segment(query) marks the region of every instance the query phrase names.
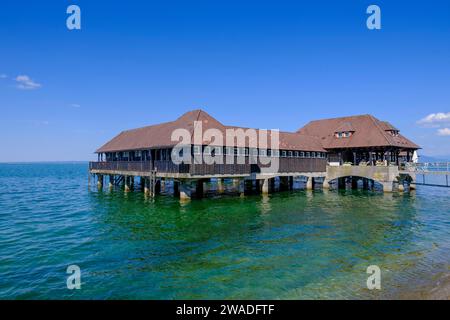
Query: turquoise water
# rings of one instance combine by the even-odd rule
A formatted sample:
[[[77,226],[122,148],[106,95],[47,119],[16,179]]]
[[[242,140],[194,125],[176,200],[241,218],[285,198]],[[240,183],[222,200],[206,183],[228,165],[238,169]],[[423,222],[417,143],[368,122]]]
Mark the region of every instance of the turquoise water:
[[[183,204],[171,196],[160,196],[154,201],[147,199],[139,192],[125,193],[118,190],[100,192],[87,186],[87,164],[0,164],[0,298],[29,299],[117,299],[240,298],[244,299],[377,298],[391,297],[430,282],[436,274],[450,271],[450,188],[421,187],[412,194],[387,194],[358,191],[300,191],[276,193],[268,197],[255,195],[242,198],[226,196],[196,200]],[[368,265],[378,265],[382,270],[381,291],[369,291],[366,287]],[[66,267],[76,263],[81,269],[81,290],[68,290],[66,286]]]

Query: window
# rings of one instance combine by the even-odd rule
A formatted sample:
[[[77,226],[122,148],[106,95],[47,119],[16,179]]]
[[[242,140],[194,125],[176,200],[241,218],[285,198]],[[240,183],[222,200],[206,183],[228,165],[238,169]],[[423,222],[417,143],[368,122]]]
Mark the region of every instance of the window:
[[[305,152],[305,157],[308,158],[310,157],[310,152]]]
[[[217,155],[218,156],[222,154],[222,148],[220,147],[214,147],[214,155]]]
[[[267,156],[270,157],[272,156],[272,151],[274,150],[268,149],[267,152]]]
[[[245,156],[248,156],[249,154],[249,149],[248,148],[244,148]]]
[[[315,152],[311,152],[311,158],[315,158],[316,157],[316,153]]]
[[[283,156],[281,157],[286,157],[287,154],[286,151],[282,151],[281,155]]]
[[[259,152],[260,156],[266,156],[267,154],[267,150],[265,149],[260,149]]]
[[[280,155],[280,151],[278,150],[273,150],[273,156],[275,157],[279,157]]]
[[[233,155],[233,148],[231,147],[225,147],[225,155]]]
[[[193,153],[199,155],[197,154],[201,154],[201,146],[197,146],[197,145],[193,147]]]
[[[305,157],[305,156],[304,152],[300,152],[300,156],[301,158]]]
[[[288,151],[288,157],[293,157],[293,152],[292,151]]]
[[[252,148],[250,149],[251,155],[256,156],[258,155],[258,150],[256,148]]]
[[[204,154],[207,155],[211,155],[212,153],[211,147],[210,146],[206,146],[205,148],[204,146]]]
[[[299,157],[299,152],[297,151],[295,151],[294,154],[295,157]]]

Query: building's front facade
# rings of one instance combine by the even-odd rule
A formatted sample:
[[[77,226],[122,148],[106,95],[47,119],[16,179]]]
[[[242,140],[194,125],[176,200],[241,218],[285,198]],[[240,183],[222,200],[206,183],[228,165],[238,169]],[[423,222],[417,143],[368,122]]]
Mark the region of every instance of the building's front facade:
[[[193,110],[173,121],[122,132],[97,150],[98,162],[90,162],[90,172],[97,175],[101,184],[105,175],[109,176],[110,184],[119,181],[124,182],[126,191],[128,179],[138,176],[144,183],[151,178],[154,184],[164,179],[171,179],[185,191],[181,192],[186,197],[190,194],[189,187],[192,183],[197,184],[197,189],[201,190],[202,181],[212,178],[221,179],[228,178],[255,182],[259,185],[262,180],[262,190],[268,191],[275,178],[281,179],[292,186],[294,177],[302,176],[307,178],[307,188],[313,188],[315,179],[323,181],[323,187],[327,186],[334,180],[351,178],[354,182],[360,179],[376,181],[382,184],[385,191],[392,191],[400,172],[399,166],[405,162],[411,162],[414,153],[419,147],[399,133],[397,129],[387,122],[381,121],[370,115],[364,115],[312,121],[295,133],[243,128],[224,125],[202,110]],[[234,135],[228,140],[231,131]]]
[[[405,162],[411,162],[413,155],[420,147],[399,133],[399,130],[386,121],[381,121],[371,115],[361,115],[357,116],[344,117],[312,121],[297,131],[298,133],[313,136],[321,140],[322,147],[328,151],[328,161],[330,165],[399,165]]]

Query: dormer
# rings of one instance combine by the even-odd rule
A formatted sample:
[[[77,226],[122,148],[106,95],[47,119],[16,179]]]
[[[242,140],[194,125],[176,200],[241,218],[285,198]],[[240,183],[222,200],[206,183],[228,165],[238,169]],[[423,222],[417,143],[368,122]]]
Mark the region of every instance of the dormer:
[[[381,124],[382,129],[387,133],[395,137],[399,135],[399,130],[392,125],[390,123],[386,121],[382,121]]]
[[[349,122],[343,122],[336,128],[334,134],[335,138],[347,138],[351,137],[354,133],[355,131],[351,123]]]

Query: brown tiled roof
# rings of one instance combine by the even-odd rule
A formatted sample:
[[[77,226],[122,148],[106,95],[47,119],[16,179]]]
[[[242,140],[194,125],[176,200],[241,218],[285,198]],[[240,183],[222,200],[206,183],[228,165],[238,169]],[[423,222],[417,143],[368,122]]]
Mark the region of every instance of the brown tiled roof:
[[[359,115],[355,116],[328,119],[312,121],[297,131],[298,133],[318,137],[325,149],[342,148],[369,147],[384,147],[391,146],[403,148],[419,149],[420,147],[400,134],[398,136],[394,136],[387,131],[392,130],[398,130],[389,123],[381,121],[371,115]],[[342,131],[354,131],[350,137],[340,138],[335,137],[335,132]],[[343,127],[350,127],[354,130],[342,130]]]
[[[184,114],[175,121],[124,131],[115,137],[97,150],[96,153],[105,152],[112,152],[144,149],[170,147],[174,146],[178,143],[171,140],[172,133],[177,129],[185,129],[189,131],[191,136],[191,143],[195,143],[193,135],[195,121],[201,121],[203,133],[209,129],[217,129],[222,132],[225,141],[226,136],[226,129],[241,129],[245,131],[247,128],[227,126],[224,125],[202,110],[194,110]],[[280,144],[280,149],[291,150],[316,151],[325,151],[322,147],[320,140],[316,137],[295,133],[283,132],[279,132]],[[235,140],[235,145],[231,144],[229,145],[241,147],[249,146],[249,142],[247,138],[244,143],[238,143]],[[267,140],[267,147],[271,148],[270,130]],[[210,144],[210,141],[203,141],[202,144],[206,145]],[[259,136],[260,130],[256,129]]]
[[[351,123],[349,122],[342,122],[335,130],[335,132],[353,132],[355,131]]]

